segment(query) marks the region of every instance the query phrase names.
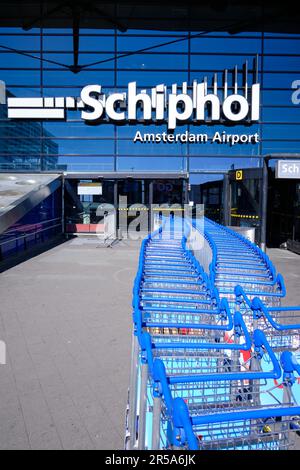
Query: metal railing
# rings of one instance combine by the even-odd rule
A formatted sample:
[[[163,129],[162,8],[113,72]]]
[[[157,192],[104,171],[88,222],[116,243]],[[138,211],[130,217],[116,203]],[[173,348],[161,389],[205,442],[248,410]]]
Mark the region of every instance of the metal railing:
[[[51,219],[34,224],[28,224],[23,227],[23,226],[12,228],[0,235],[0,262],[7,258],[6,257],[10,256],[12,252],[16,253],[27,250],[30,242],[37,244],[44,241],[46,237],[45,236],[48,232],[52,231],[56,233],[62,232],[62,218],[54,218],[56,219]],[[21,235],[13,236],[16,232],[20,232]],[[49,224],[52,224],[46,227],[44,226]]]

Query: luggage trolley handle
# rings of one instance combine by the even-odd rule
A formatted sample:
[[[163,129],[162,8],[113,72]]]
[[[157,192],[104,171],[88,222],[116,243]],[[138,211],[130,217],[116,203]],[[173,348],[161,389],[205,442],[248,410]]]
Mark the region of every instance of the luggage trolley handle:
[[[300,323],[288,324],[280,324],[275,321],[270,313],[269,309],[266,306],[257,296],[252,300],[251,307],[253,314],[254,320],[259,320],[263,315],[275,329],[279,331],[294,330],[300,329]],[[296,310],[300,311],[300,306],[296,307],[281,307],[275,310],[283,311]]]
[[[271,361],[274,370],[266,373],[261,372],[257,373],[256,372],[253,374],[261,374],[261,376],[256,378],[263,378],[263,375],[266,374],[271,378],[279,379],[282,375],[282,371],[279,363],[273,350],[268,342],[264,333],[260,330],[256,329],[253,334],[253,339],[255,350],[255,352],[259,359],[261,359],[264,353],[264,348],[268,354]]]
[[[283,351],[280,357],[280,361],[283,371],[283,379],[286,384],[288,384],[292,385],[295,383],[296,379],[294,375],[294,372],[296,372],[300,378],[300,365],[297,360],[295,356],[289,351]]]
[[[189,450],[199,450],[199,442],[193,430],[193,425],[192,420],[189,413],[188,406],[182,398],[178,397],[174,399],[173,412],[173,444],[177,447],[183,447],[186,443]]]
[[[283,380],[284,392],[283,399],[284,403],[293,403],[298,404],[296,399],[292,391],[293,386],[296,381],[296,378],[294,372],[296,372],[300,378],[300,365],[294,355],[289,351],[283,351],[280,357],[280,361],[283,371]]]
[[[234,323],[234,320],[230,311],[224,302],[224,306],[220,307],[219,312],[219,317],[222,321],[226,321],[228,323],[224,324],[194,323],[176,322],[162,322],[158,321],[152,322],[147,322],[147,318],[143,317],[143,311],[138,306],[134,308],[133,316],[133,320],[135,328],[135,333],[139,338],[143,331],[143,327],[152,328],[165,328],[188,329],[206,330],[213,331],[231,331],[235,326],[236,330],[236,334],[240,336],[243,334],[244,330],[239,320]],[[208,316],[211,316],[212,314],[208,312]],[[213,315],[218,316],[217,312]]]
[[[240,308],[240,306],[244,301],[248,307],[251,308],[251,302],[249,298],[242,287],[239,285],[238,285],[234,288],[234,292],[236,299],[236,303]]]
[[[251,348],[252,344],[251,338],[249,333],[240,313],[236,312],[234,315],[233,324],[237,336],[244,335],[246,341],[242,344],[234,343],[190,343],[185,341],[172,343],[173,342],[160,343],[156,345],[152,343],[152,339],[150,333],[142,331],[142,320],[141,311],[138,309],[134,311],[135,334],[137,335],[141,349],[141,358],[143,362],[148,364],[150,373],[152,376],[154,362],[153,353],[153,349],[200,349],[219,350],[223,349],[230,350],[243,350],[247,351]],[[228,308],[229,318],[229,322],[232,317],[229,309]],[[213,326],[207,325],[208,329],[213,329]],[[161,327],[165,326],[163,323]]]
[[[147,332],[143,332],[141,328],[141,319],[140,312],[135,311],[136,329],[136,334],[137,334],[141,350],[141,362],[147,364],[149,368],[149,373],[154,376],[154,364],[162,360],[153,358],[153,348],[158,349],[198,349],[221,350],[223,349],[228,350],[244,350],[248,351],[251,347],[252,343],[250,335],[240,313],[236,312],[234,316],[234,324],[237,334],[243,333],[245,336],[245,344],[231,343],[191,343],[187,342],[173,343],[172,342],[162,343],[155,345],[152,342],[151,335]],[[266,343],[266,349],[272,353],[272,351],[267,342],[263,332],[258,332],[262,334],[257,336],[256,346],[260,347]],[[269,354],[272,362],[278,363],[274,354],[273,355]],[[156,373],[156,381],[159,381],[158,378],[161,371],[159,368],[160,373]],[[242,377],[239,374],[237,380]],[[281,375],[281,370],[278,377],[278,379]],[[225,378],[229,377],[228,372]],[[280,366],[278,364],[279,369],[280,371]]]
[[[141,332],[139,336],[140,343],[142,350],[144,347],[144,352],[148,358],[149,363],[153,363],[153,356],[152,349],[160,350],[158,349],[167,350],[180,349],[201,350],[205,349],[210,350],[228,350],[247,351],[251,348],[252,344],[250,335],[240,313],[237,311],[234,315],[233,324],[236,335],[245,337],[245,342],[241,344],[237,342],[229,343],[213,342],[215,343],[190,342],[186,341],[176,342],[161,342],[157,344],[152,344],[151,335],[147,332]],[[216,329],[212,326],[208,325],[206,329]],[[188,324],[184,327],[191,327]],[[164,327],[165,323],[160,326]]]
[[[186,446],[190,450],[199,450],[199,442],[193,430],[193,425],[202,425],[218,423],[219,424],[223,423],[257,419],[280,418],[289,416],[300,413],[300,407],[284,407],[242,411],[230,412],[226,412],[214,414],[207,414],[200,416],[191,417],[189,413],[187,405],[182,398],[175,398],[173,406],[173,415],[174,439],[178,446],[182,447]]]
[[[167,386],[174,384],[191,383],[193,382],[198,383],[210,381],[223,381],[242,380],[265,379],[271,378],[274,379],[278,379],[282,376],[282,371],[278,361],[263,332],[259,330],[255,330],[253,336],[255,352],[257,356],[261,359],[264,354],[264,349],[268,354],[273,367],[273,370],[266,372],[263,371],[237,372],[215,373],[191,375],[173,376],[167,377],[165,368],[161,359],[155,359],[153,363],[153,357],[151,358],[153,366],[153,376],[155,382],[160,382]],[[221,349],[215,347],[219,345],[219,344],[214,345],[212,344],[203,344],[197,345],[199,349]],[[228,347],[233,345],[221,345],[222,349],[228,349]],[[167,390],[163,389],[164,393]]]

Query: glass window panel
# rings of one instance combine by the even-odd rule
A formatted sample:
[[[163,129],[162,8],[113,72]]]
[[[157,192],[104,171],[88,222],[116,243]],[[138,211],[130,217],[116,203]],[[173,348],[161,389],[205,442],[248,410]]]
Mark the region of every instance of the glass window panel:
[[[0,139],[0,154],[25,155],[25,156],[30,155],[36,155],[41,153],[41,141],[39,138],[35,139],[29,138],[17,138],[19,139],[13,138]]]
[[[107,51],[114,52],[114,37],[103,35],[105,36],[80,36],[79,41],[79,51]],[[61,35],[53,36],[45,36],[43,40],[43,47],[44,51],[56,51],[73,52],[73,35],[62,36]]]
[[[79,66],[88,66],[86,70],[106,67],[109,68],[114,66],[114,56],[109,53],[103,54],[99,53],[93,54],[87,54],[79,52]],[[56,53],[48,53],[44,54],[44,58],[50,61],[54,61],[61,65],[54,64],[45,62],[44,65],[44,69],[51,68],[59,68],[63,66],[69,66],[73,65],[74,58],[73,53],[68,53],[70,54],[64,53],[60,54]],[[88,65],[97,62],[105,61],[111,58],[113,59],[111,62],[107,62],[103,65],[100,64]]]
[[[286,73],[282,74],[278,73],[272,73],[264,72],[264,88],[279,88],[292,89],[292,85],[293,81],[298,80],[300,80],[300,72],[299,74],[291,73]],[[299,57],[299,61],[300,63],[300,59]],[[285,70],[284,68],[281,70]]]
[[[152,72],[146,71],[140,72],[136,72],[131,71],[125,72],[118,72],[117,77],[117,81],[118,85],[125,86],[130,82],[135,81],[137,82],[139,86],[152,87],[157,84],[164,83],[167,85],[171,85],[173,83],[178,83],[188,80],[188,72],[172,72],[166,71]]]
[[[144,36],[136,37],[129,37],[123,36],[117,38],[117,47],[118,53],[128,51],[136,51],[147,48],[155,47],[154,51],[161,52],[188,52],[188,40],[183,38],[184,39],[179,41],[175,38],[153,37],[142,37]],[[172,42],[172,44],[161,46],[160,45],[168,42]]]
[[[141,158],[119,157],[117,160],[117,171],[128,171],[137,172],[142,171],[146,172],[149,171],[170,172],[175,171],[182,172],[186,171],[186,162],[182,158],[174,157],[159,157]]]
[[[263,105],[266,106],[266,105],[277,106],[281,105],[288,106],[293,106],[292,99],[292,94],[294,90],[290,89],[290,91],[288,90],[277,91],[273,90],[263,91]]]
[[[286,40],[282,39],[270,39],[266,38],[264,44],[264,52],[267,53],[286,54],[287,52],[290,54],[300,54],[300,35],[298,35],[298,39],[290,39]]]
[[[73,50],[73,36],[71,33],[70,35],[58,36],[44,36],[43,39],[43,49],[45,52],[50,51],[68,51],[72,52]]]
[[[262,113],[263,121],[276,122],[300,122],[300,106],[293,106],[295,107],[281,109],[283,108],[264,108],[262,109]]]
[[[188,67],[188,56],[180,54],[181,55],[155,54],[136,54],[134,55],[118,59],[118,67],[120,68],[139,69],[143,70],[152,69],[176,69],[184,69]]]
[[[44,86],[43,91],[43,96],[46,97],[65,97],[69,96],[74,97],[79,97],[81,92],[82,88],[81,86],[75,87],[69,86],[64,87],[56,86],[57,87]]]
[[[190,171],[216,170],[225,171],[232,169],[249,168],[253,168],[260,167],[261,163],[261,159],[257,158],[234,158],[230,157],[224,158],[219,158],[217,156],[209,159],[201,157],[190,157]]]
[[[6,68],[40,68],[40,57],[39,53],[34,53],[36,58],[29,57],[21,54],[4,51],[0,48],[0,65],[1,69]],[[0,40],[1,42],[1,37]]]
[[[259,131],[259,125],[256,123],[252,124],[242,125],[235,124],[234,126],[228,125],[229,126],[223,125],[212,125],[198,124],[190,126],[190,133],[206,133],[210,136],[213,136],[217,132],[221,133],[224,132],[228,135],[231,134],[254,134]]]
[[[38,36],[18,35],[14,36],[10,35],[3,35],[1,36],[0,37],[0,46],[7,46],[7,47],[19,50],[29,51],[40,51],[40,37]]]
[[[15,86],[10,86],[6,89],[7,92],[7,96],[24,97],[37,97],[41,96],[41,88],[39,87],[23,87],[19,88]],[[0,73],[0,81],[1,79],[1,71]]]
[[[139,131],[143,134],[144,133],[159,133],[166,132],[167,130],[167,126],[166,124],[158,125],[152,125],[148,124],[150,125],[133,125],[117,126],[117,134],[118,138],[129,138],[133,139],[136,134],[137,131]],[[174,135],[184,132],[187,130],[187,126],[182,126],[179,131],[178,128],[174,133]]]
[[[143,37],[152,36],[156,36],[160,38],[164,39],[169,36],[173,36],[178,38],[186,36],[185,32],[179,31],[167,31],[149,30],[143,29],[142,33]],[[117,33],[118,37],[123,37],[124,39],[133,35],[137,36],[141,36],[141,30],[139,29],[130,29],[130,33]]]
[[[93,138],[114,137],[114,125],[112,124],[88,125],[83,121],[79,122],[45,122],[43,128],[44,126],[44,132],[48,132],[54,136],[57,137]]]
[[[253,61],[255,54],[251,55],[232,56],[230,55],[212,54],[214,55],[205,54],[207,55],[191,55],[191,69],[205,70],[208,69],[216,70],[232,69],[237,65],[240,70],[248,59],[248,68],[251,69]]]
[[[217,181],[221,181],[224,179],[224,175],[223,174],[217,175],[219,174],[197,174],[192,173],[190,176],[190,182],[192,185],[199,184],[203,184],[209,182]]]
[[[228,155],[245,156],[255,156],[260,154],[260,143],[242,143],[236,144],[232,146],[228,143],[218,143],[210,141],[206,143],[196,143],[190,144],[189,153],[192,157],[193,155],[198,156],[199,154],[206,155],[226,156]],[[208,158],[208,169],[210,165],[210,160]]]
[[[262,34],[258,32],[241,32],[234,34],[234,37],[229,33],[225,31],[211,31],[213,32],[209,32],[201,33],[201,37],[207,37],[205,38],[214,37],[226,39],[229,38],[237,39],[242,38],[242,39],[253,38],[261,38]],[[199,31],[191,31],[191,36],[195,35],[195,36],[199,35]]]
[[[291,38],[300,37],[299,34],[285,33],[279,33],[273,32],[275,33],[266,32],[264,35],[266,39],[269,38],[275,38],[283,40],[288,40]]]
[[[107,172],[114,170],[114,158],[110,156],[92,157],[88,159],[85,157],[69,157],[61,156],[57,158],[47,158],[44,163],[46,170],[58,170],[74,172],[92,172],[96,171]]]
[[[12,70],[0,70],[0,79],[5,82],[8,86],[11,85],[19,85],[34,86],[40,84],[40,71],[38,70],[31,71],[27,70],[16,71]]]
[[[27,31],[26,31],[22,28],[8,26],[6,27],[0,27],[0,35],[18,35],[25,36],[40,35],[41,31],[41,29],[39,28],[33,28]]]
[[[39,171],[41,168],[41,164],[40,157],[29,153],[25,156],[0,156],[0,170],[26,171]]]
[[[266,138],[271,139],[298,139],[300,144],[300,125],[294,125],[290,124],[286,126],[273,124],[271,125],[264,125],[263,132],[263,138],[266,139]],[[300,109],[299,112],[300,114]]]
[[[191,40],[191,52],[225,52],[232,53],[249,54],[254,53],[256,54],[261,52],[261,42],[260,38],[254,38],[248,39],[229,36],[225,38],[209,38],[205,37],[195,38]]]
[[[264,154],[273,153],[299,153],[300,147],[300,142],[282,141],[278,141],[274,142],[266,141],[267,142],[263,142],[263,148],[262,146],[263,152]]]
[[[112,29],[97,29],[85,28],[80,31],[80,36],[90,35],[103,36],[110,35],[114,35],[114,30]],[[73,34],[71,29],[63,28],[43,28],[43,34],[46,36],[51,36],[55,35],[59,36],[72,35]]]
[[[269,71],[278,71],[280,72],[281,70],[286,71],[300,71],[300,56],[296,57],[288,57],[284,56],[278,57],[271,57],[265,56],[264,61],[264,70]],[[300,53],[300,47],[299,49],[299,55]],[[300,40],[299,42],[299,47],[300,45]]]
[[[115,41],[115,38],[111,36],[92,36],[94,37],[82,36],[84,37],[80,37],[80,50],[89,51],[109,51],[113,53],[115,49],[114,45]]]
[[[208,80],[208,89],[211,93],[213,90],[212,85],[214,77],[214,73],[217,72],[217,78],[219,89],[222,89],[223,81],[223,75],[224,67],[214,67],[209,72],[201,71],[191,71],[190,76],[190,84],[193,80],[202,81],[206,76]],[[234,78],[233,67],[230,67],[228,74],[228,91],[233,93],[234,87],[234,83],[235,79]],[[238,80],[237,78],[239,92],[244,92],[243,83],[243,76],[242,72],[238,72]],[[253,74],[249,72],[248,77],[248,83],[250,87],[253,79]],[[261,81],[261,76],[259,73],[258,80]]]
[[[49,86],[78,86],[82,87],[90,84],[99,84],[103,85],[110,86],[114,83],[114,75],[113,71],[109,72],[97,72],[83,71],[77,74],[72,73],[71,71],[57,70],[53,71],[45,70],[44,73],[44,83]]]
[[[114,154],[114,140],[102,140],[80,139],[53,139],[43,139],[44,153],[65,155],[69,154],[76,155],[86,155],[86,156],[107,154]]]
[[[135,142],[130,140],[117,140],[117,149],[118,155],[147,155],[151,156],[160,155],[179,155],[183,156],[187,154],[187,145],[179,143],[159,143],[147,142],[143,143],[139,142]]]
[[[15,148],[15,151],[17,151],[18,143],[17,139],[30,138],[39,138],[42,134],[42,127],[41,123],[34,121],[28,121],[16,120],[18,121],[10,120],[6,120],[4,121],[0,121],[0,137],[4,137],[13,138],[16,140],[15,145],[11,140],[10,145]]]

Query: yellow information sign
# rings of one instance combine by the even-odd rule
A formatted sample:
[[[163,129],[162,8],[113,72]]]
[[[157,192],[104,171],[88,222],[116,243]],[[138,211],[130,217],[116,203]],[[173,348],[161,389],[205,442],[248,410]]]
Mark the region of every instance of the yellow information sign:
[[[236,181],[242,181],[243,179],[243,171],[241,170],[237,170],[236,173]]]

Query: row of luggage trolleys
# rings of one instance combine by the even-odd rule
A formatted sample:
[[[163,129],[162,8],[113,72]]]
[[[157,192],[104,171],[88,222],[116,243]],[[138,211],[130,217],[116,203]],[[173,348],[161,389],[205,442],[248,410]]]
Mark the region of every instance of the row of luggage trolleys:
[[[175,219],[172,239],[165,237],[163,227],[142,242],[138,270],[133,291],[133,321],[134,327],[126,441],[126,449],[252,449],[290,449],[295,447],[300,433],[300,367],[297,358],[300,342],[300,307],[281,308],[280,301],[285,292],[282,277],[277,277],[273,266],[258,248],[234,233],[206,219],[202,235],[209,241],[213,254],[209,273],[204,272],[201,265],[187,245],[188,234],[192,227],[187,224],[183,235]]]

